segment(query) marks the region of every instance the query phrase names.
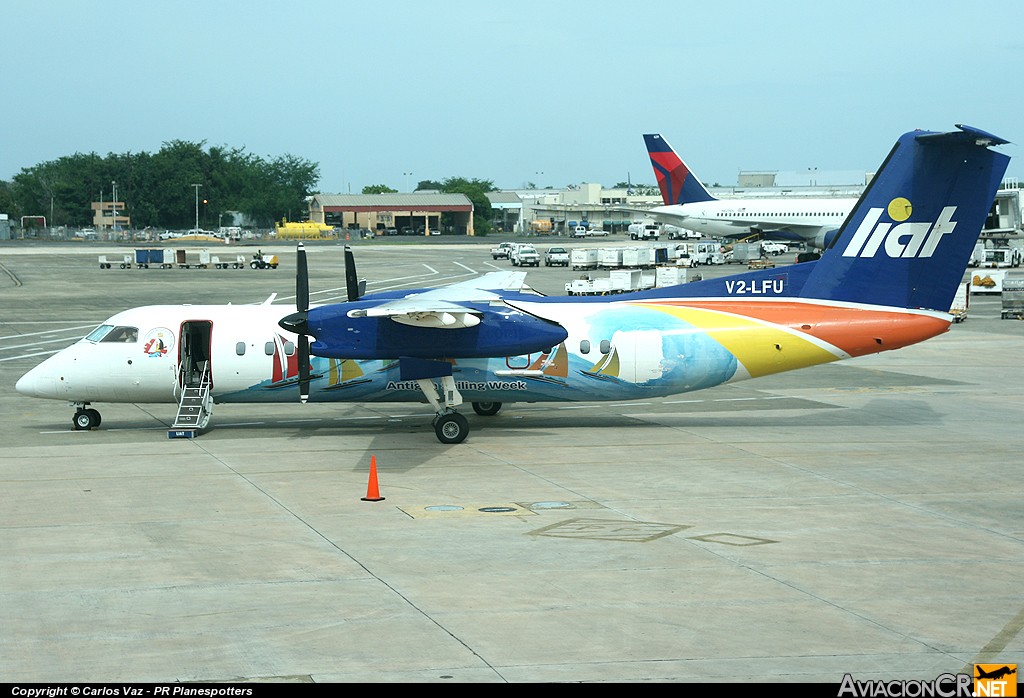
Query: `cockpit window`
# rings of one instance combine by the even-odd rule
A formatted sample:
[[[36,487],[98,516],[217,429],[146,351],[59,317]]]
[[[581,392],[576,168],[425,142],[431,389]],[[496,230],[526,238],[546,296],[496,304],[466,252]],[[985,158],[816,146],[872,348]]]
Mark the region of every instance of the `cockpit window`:
[[[87,336],[86,339],[93,342],[100,342],[106,334],[114,327],[110,325],[100,325]]]
[[[105,343],[109,342],[128,343],[133,343],[138,341],[138,329],[134,327],[122,326],[117,326],[110,330],[100,341]]]

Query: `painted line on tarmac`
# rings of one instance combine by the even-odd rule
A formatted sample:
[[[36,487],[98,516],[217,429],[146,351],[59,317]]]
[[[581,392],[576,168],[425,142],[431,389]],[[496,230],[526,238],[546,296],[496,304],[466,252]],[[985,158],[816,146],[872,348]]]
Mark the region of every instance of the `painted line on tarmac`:
[[[11,357],[0,358],[0,362],[17,360],[26,358],[30,358],[36,356],[42,356],[55,354],[62,350],[50,350],[33,353],[23,354]]]

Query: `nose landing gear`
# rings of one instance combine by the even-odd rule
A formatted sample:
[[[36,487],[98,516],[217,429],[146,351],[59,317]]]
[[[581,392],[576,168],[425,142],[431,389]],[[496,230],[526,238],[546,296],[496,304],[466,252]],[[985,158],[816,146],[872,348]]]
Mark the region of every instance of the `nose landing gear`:
[[[98,410],[86,407],[87,403],[75,403],[76,411],[73,417],[72,422],[74,430],[91,430],[99,427],[101,423],[101,416]]]
[[[435,410],[436,414],[432,422],[437,437],[440,442],[446,444],[457,444],[463,442],[469,434],[469,424],[465,417],[454,409],[463,402],[462,398],[451,375],[440,376],[444,398],[443,406],[434,381],[424,378],[415,379],[427,400]]]
[[[468,420],[461,414],[454,411],[438,414],[434,419],[433,424],[437,438],[441,443],[448,444],[455,444],[460,443],[465,440],[469,433],[469,427]]]

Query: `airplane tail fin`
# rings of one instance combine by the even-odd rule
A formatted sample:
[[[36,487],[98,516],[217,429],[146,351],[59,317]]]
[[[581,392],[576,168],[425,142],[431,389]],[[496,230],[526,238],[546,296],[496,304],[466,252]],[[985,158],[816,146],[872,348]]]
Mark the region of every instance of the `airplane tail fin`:
[[[681,204],[715,200],[703,185],[687,167],[668,143],[660,134],[645,134],[644,138],[650,159],[665,205]]]
[[[798,295],[807,298],[948,312],[1010,158],[988,148],[1009,142],[984,131],[958,124],[959,130],[945,133],[918,131],[906,133],[897,141],[884,163],[804,283]]]

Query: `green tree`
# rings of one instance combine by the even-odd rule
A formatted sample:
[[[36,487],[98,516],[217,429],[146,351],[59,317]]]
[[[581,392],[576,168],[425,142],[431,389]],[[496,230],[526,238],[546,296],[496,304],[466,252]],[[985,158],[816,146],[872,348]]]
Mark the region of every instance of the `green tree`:
[[[389,187],[383,184],[378,184],[376,185],[368,185],[363,187],[362,194],[374,194],[397,193],[397,190]]]
[[[474,205],[474,229],[477,235],[485,236],[493,229],[490,222],[492,215],[492,207],[485,193],[496,190],[492,180],[469,179],[462,177],[449,177],[442,182],[440,189],[446,193],[460,193],[466,195]],[[442,218],[442,222],[444,225],[446,219]],[[446,225],[452,225],[449,220]]]
[[[163,143],[158,153],[86,154],[78,153],[24,169],[3,185],[6,212],[21,215],[46,215],[52,225],[82,226],[91,223],[93,201],[109,201],[113,195],[113,182],[117,182],[117,199],[125,203],[134,227],[154,226],[175,228],[190,227],[195,224],[196,198],[198,192],[200,226],[214,227],[226,211],[239,211],[250,216],[257,224],[267,226],[282,218],[299,218],[308,210],[307,197],[314,191],[319,178],[319,165],[287,154],[267,161],[238,149],[225,146],[207,147],[205,142],[175,140]]]
[[[4,181],[0,181],[0,212],[8,214],[11,219],[19,219],[21,214],[17,206],[14,195],[11,183]]]

